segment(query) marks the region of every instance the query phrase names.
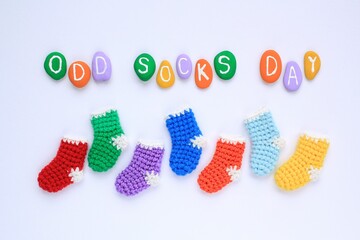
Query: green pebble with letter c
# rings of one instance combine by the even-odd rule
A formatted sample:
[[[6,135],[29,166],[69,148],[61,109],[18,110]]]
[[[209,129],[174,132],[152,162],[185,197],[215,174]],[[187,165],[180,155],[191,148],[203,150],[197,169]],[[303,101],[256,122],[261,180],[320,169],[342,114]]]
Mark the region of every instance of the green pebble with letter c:
[[[140,80],[144,81],[148,81],[153,75],[155,72],[156,68],[156,64],[152,56],[146,53],[142,53],[144,54],[140,54],[136,59],[134,63],[134,68],[135,72],[140,79]]]
[[[66,74],[67,68],[67,63],[65,58],[64,55],[58,52],[51,52],[46,58],[44,64],[44,68],[48,75],[55,80],[59,80],[63,78]]]
[[[229,51],[223,51],[221,52],[215,56],[214,61],[215,70],[220,79],[227,80],[228,80],[232,78],[235,75],[236,71],[236,59],[234,55],[234,54]]]

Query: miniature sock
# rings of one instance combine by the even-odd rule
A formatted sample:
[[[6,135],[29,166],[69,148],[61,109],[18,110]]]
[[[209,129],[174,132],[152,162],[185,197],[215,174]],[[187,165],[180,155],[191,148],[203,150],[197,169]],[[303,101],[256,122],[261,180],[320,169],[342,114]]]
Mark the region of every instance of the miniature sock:
[[[121,153],[127,146],[128,142],[120,123],[117,111],[113,109],[108,110],[98,114],[92,114],[91,121],[94,132],[94,138],[93,143],[89,152],[88,160],[90,168],[97,172],[103,172],[108,170],[114,166]]]
[[[239,179],[240,175],[240,170],[242,163],[242,159],[245,147],[245,141],[238,137],[222,137],[217,140],[216,149],[214,155],[210,163],[203,169],[198,178],[198,183],[201,189],[206,192],[211,193],[217,192],[230,183]]]
[[[123,194],[127,196],[135,195],[151,186],[156,186],[159,182],[159,176],[161,168],[161,164],[164,152],[163,144],[158,144],[146,143],[139,141],[137,145],[132,159],[130,163],[117,177],[115,182],[115,186],[118,192]]]
[[[278,187],[284,190],[289,191],[297,189],[302,187],[309,183],[317,180],[319,176],[320,171],[323,166],[324,160],[328,150],[329,144],[328,140],[324,138],[318,138],[304,134],[299,138],[295,152],[288,161],[278,168],[275,174],[275,180]]]
[[[177,174],[182,176],[190,173],[197,167],[202,152],[202,148],[206,143],[206,142],[198,126],[193,112],[191,108],[186,108],[181,111],[168,115],[166,121],[166,125],[170,134],[172,143],[172,148],[170,158],[170,166],[173,172]]]
[[[245,121],[245,125],[247,129],[250,136],[252,146],[251,147],[251,159],[250,164],[253,171],[255,175],[261,176],[265,176],[271,173],[274,169],[279,158],[280,150],[283,146],[284,142],[281,138],[278,130],[273,120],[272,115],[269,110],[262,109],[246,119]]]
[[[42,169],[38,175],[38,182],[40,187],[44,190],[50,192],[56,192],[61,190],[71,184],[81,181],[83,174],[83,168],[88,146],[86,142],[82,140],[78,140],[66,138],[62,138],[59,148],[56,155],[52,161]]]

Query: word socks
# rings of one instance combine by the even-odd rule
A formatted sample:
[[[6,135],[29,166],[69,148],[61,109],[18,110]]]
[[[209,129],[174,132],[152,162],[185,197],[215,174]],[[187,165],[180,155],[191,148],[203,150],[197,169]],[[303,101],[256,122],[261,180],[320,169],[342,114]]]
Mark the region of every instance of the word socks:
[[[156,186],[159,182],[159,177],[161,166],[161,164],[164,152],[164,148],[162,144],[158,144],[146,143],[139,141],[137,145],[132,159],[128,167],[121,172],[116,179],[115,185],[118,192],[128,196],[135,195],[151,186]]]
[[[92,114],[91,121],[94,132],[94,138],[93,143],[89,152],[88,160],[90,168],[97,172],[103,172],[108,170],[114,166],[117,160],[121,153],[127,146],[128,142],[123,130],[121,127],[117,111],[113,109],[110,109],[106,111],[98,114]]]
[[[285,163],[276,171],[275,178],[276,183],[278,186],[280,188],[287,191],[294,190],[302,187],[309,183],[318,179],[326,155],[329,147],[329,143],[327,139],[323,138],[318,138],[304,134],[299,138],[295,152],[286,163]]]
[[[274,122],[270,111],[262,109],[245,120],[245,125],[249,133],[252,145],[251,150],[251,159],[250,164],[253,171],[255,175],[261,176],[265,176],[271,173],[274,169],[279,157],[280,151],[284,144],[284,142],[281,138],[278,130]]]
[[[239,179],[240,175],[240,170],[242,163],[243,154],[245,149],[245,141],[238,137],[222,137],[218,139],[216,146],[216,150],[212,159],[208,166],[204,168],[200,174],[198,179],[198,183],[201,189],[206,192],[211,193],[217,192],[230,183]]]
[[[83,170],[84,162],[88,147],[87,143],[85,141],[66,138],[63,138],[61,141],[60,146],[54,159],[47,165],[41,170],[38,176],[38,182],[40,187],[44,190],[50,192],[56,192],[61,190],[71,184],[81,181],[83,176]]]
[[[178,112],[168,115],[166,121],[166,125],[169,131],[171,138],[172,144],[172,148],[170,158],[170,166],[173,172],[177,174],[182,176],[190,173],[197,167],[202,152],[202,148],[206,143],[206,142],[198,126],[193,112],[191,108],[186,108]]]

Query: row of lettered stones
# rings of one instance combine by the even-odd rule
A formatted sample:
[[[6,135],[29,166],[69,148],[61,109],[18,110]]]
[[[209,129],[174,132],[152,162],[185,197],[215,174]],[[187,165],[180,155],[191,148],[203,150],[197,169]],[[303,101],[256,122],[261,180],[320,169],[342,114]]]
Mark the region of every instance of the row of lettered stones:
[[[274,50],[266,50],[263,54],[260,60],[260,74],[264,82],[271,84],[277,81],[281,75],[282,69],[282,61],[280,55]],[[284,74],[283,79],[283,84],[285,88],[289,91],[297,91],[301,85],[303,78],[302,72],[299,65],[294,61],[289,61],[286,65]],[[305,77],[309,80],[313,80],[319,71],[321,66],[321,61],[319,56],[316,52],[312,51],[307,51],[304,56],[304,65]]]
[[[92,72],[89,67],[85,62],[79,61],[75,62],[70,65],[68,73],[69,78],[73,85],[80,88],[84,87],[89,81],[92,73],[94,80],[99,82],[111,79],[111,62],[108,56],[102,52],[96,52],[93,57],[92,64]],[[282,62],[279,54],[273,50],[268,50],[263,53],[260,62],[260,74],[265,83],[275,83],[279,78],[282,71]],[[214,65],[215,71],[219,78],[223,80],[228,80],[232,79],[236,72],[237,65],[235,56],[229,51],[222,51],[214,57]],[[60,52],[52,52],[45,58],[44,67],[49,76],[56,80],[62,79],[66,74],[67,66],[65,57]],[[156,71],[156,64],[154,59],[150,54],[144,53],[138,56],[134,63],[134,70],[140,80],[145,82],[150,80]],[[302,73],[298,63],[291,61],[287,63],[283,80],[285,88],[290,91],[296,91],[300,86],[302,82]],[[195,65],[195,84],[200,88],[207,88],[211,85],[213,77],[213,71],[209,62],[204,59],[199,59]],[[158,85],[163,88],[170,88],[175,82],[175,75],[172,67],[169,61],[165,60],[161,62],[156,79]],[[307,79],[312,80],[317,74],[321,65],[320,57],[314,51],[307,51],[304,56],[304,65],[305,75]],[[176,61],[176,72],[180,79],[189,79],[193,71],[192,62],[189,56],[185,54],[180,54]]]
[[[72,63],[69,67],[68,76],[72,84],[76,87],[81,88],[87,85],[91,77],[91,71],[94,80],[99,82],[108,81],[111,77],[112,71],[111,62],[108,56],[102,52],[96,52],[93,57],[92,64],[92,71],[86,62],[81,61],[77,61]],[[67,68],[67,64],[66,59],[62,53],[56,52],[51,52],[46,58],[44,62],[44,68],[48,75],[55,80],[59,80],[63,78],[66,74]]]

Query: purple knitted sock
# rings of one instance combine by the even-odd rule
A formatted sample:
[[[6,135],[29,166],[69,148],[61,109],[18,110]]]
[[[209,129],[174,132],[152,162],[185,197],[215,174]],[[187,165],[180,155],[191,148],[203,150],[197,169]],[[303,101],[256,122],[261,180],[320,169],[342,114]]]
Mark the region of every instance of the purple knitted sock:
[[[163,144],[150,144],[139,141],[137,145],[132,159],[129,165],[120,173],[116,179],[115,184],[117,191],[128,196],[135,195],[151,186],[156,186],[159,182],[159,176],[164,149]]]

